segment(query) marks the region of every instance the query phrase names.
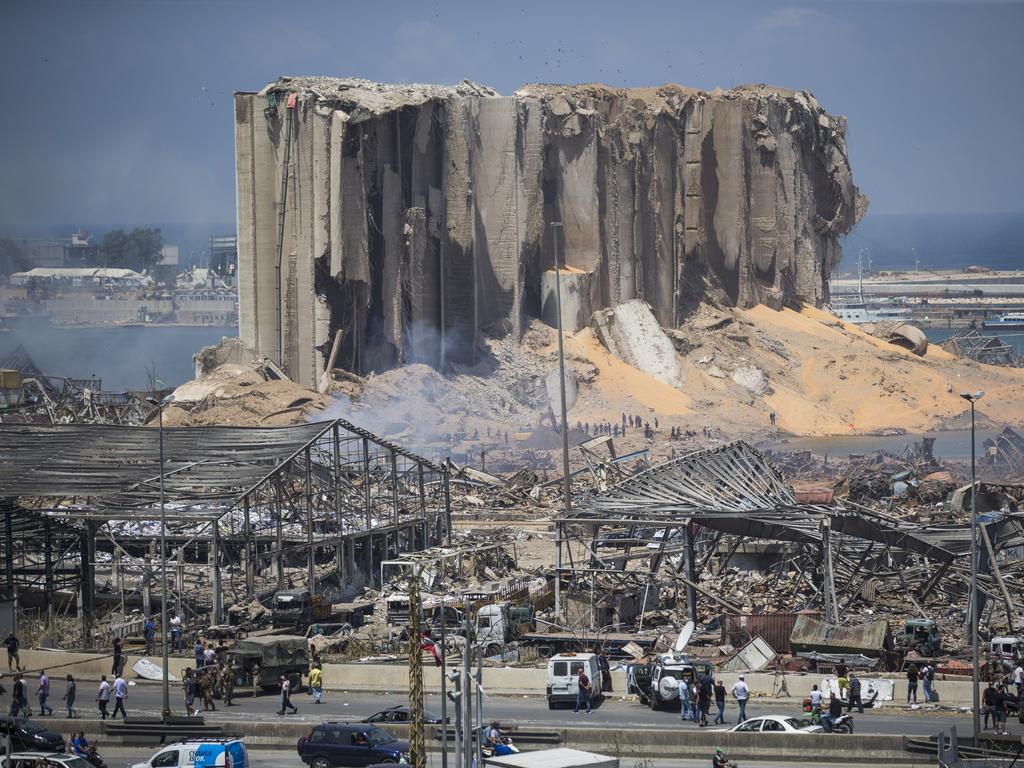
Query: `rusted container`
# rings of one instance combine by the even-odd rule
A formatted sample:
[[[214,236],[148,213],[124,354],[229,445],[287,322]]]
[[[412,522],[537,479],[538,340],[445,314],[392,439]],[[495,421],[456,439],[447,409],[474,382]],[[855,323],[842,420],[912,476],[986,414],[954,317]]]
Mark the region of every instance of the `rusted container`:
[[[820,617],[820,613],[815,611],[802,611],[800,612],[752,614],[725,614],[722,626],[723,633],[722,641],[738,648],[757,636],[761,636],[778,654],[791,654],[790,638],[799,616]]]
[[[797,503],[816,504],[833,504],[835,493],[834,489],[809,489],[807,490],[798,490],[794,491],[795,498]]]

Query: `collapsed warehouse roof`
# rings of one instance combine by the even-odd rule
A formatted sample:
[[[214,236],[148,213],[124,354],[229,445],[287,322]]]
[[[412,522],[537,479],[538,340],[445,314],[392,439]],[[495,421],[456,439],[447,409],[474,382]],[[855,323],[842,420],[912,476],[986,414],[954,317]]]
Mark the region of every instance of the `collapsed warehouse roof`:
[[[803,581],[812,593],[793,609],[820,606],[834,624],[855,601],[873,599],[876,584],[890,579],[900,600],[909,600],[916,615],[931,613],[923,606],[928,596],[944,595],[933,611],[946,610],[966,594],[969,575],[970,532],[967,524],[929,525],[902,520],[896,511],[881,511],[854,503],[799,504],[778,468],[745,442],[735,442],[714,449],[698,451],[634,474],[560,519],[559,548],[568,552],[569,564],[560,567],[562,574],[574,574],[573,587],[586,591],[588,582],[619,583],[628,580],[657,584],[685,585],[690,618],[697,621],[697,592],[732,613],[742,612],[731,591],[718,589],[706,568],[717,553],[719,575],[744,539],[787,542],[775,579],[791,569],[798,574],[793,593]],[[1022,562],[999,557],[1006,549],[1024,544],[1022,518],[1011,505],[1010,512],[993,512],[979,518],[985,550],[981,554],[980,593],[1003,604],[1011,628],[1017,608],[1007,584],[1019,583],[1024,574]],[[723,537],[734,537],[723,557]]]
[[[310,589],[326,574],[342,587],[356,569],[371,582],[378,563],[387,556],[424,548],[450,535],[447,470],[341,419],[289,427],[245,428],[220,427],[164,428],[164,493],[169,541],[181,562],[187,545],[203,546],[211,576],[214,621],[222,611],[220,573],[237,565],[240,575],[234,599],[245,602],[265,594],[255,583],[261,569],[276,570],[276,588],[283,588],[286,560],[302,563]],[[83,568],[94,567],[96,547],[112,548],[114,557],[130,556],[144,578],[149,566],[141,562],[160,530],[160,429],[105,425],[0,425],[0,495],[9,507],[42,521],[60,519],[77,525],[92,552],[81,555]],[[5,555],[25,573],[32,571],[38,550],[28,551],[10,535],[9,525]],[[235,555],[220,561],[225,549]],[[8,580],[14,583],[16,575],[8,569]],[[186,599],[179,584],[177,600]]]

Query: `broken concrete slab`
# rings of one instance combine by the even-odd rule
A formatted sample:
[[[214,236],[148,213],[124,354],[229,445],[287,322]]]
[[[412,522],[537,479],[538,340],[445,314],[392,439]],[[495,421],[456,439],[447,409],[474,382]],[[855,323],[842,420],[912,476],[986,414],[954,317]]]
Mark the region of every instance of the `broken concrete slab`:
[[[681,388],[684,381],[684,373],[674,346],[655,318],[649,305],[637,298],[610,309],[595,312],[593,316],[593,326],[602,344],[617,358],[672,387]]]

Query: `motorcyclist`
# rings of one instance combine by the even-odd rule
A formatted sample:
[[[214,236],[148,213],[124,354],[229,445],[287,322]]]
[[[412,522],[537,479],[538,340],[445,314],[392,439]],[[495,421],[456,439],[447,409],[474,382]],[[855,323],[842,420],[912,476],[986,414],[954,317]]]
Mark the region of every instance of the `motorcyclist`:
[[[487,742],[493,746],[502,743],[502,735],[500,729],[500,725],[498,721],[492,721],[486,733]]]
[[[88,756],[91,748],[85,736],[84,731],[80,731],[73,737],[71,749],[72,754],[84,757]]]
[[[723,748],[717,746],[713,757],[712,768],[730,768],[730,762],[726,757]]]
[[[829,709],[828,713],[821,714],[821,724],[825,731],[832,731],[833,722],[843,715],[843,707],[842,700],[833,693],[830,695]]]

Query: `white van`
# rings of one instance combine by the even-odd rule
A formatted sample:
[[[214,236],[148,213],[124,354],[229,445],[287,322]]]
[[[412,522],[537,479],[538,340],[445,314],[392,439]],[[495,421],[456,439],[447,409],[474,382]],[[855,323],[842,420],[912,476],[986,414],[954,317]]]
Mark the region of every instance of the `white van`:
[[[548,662],[547,687],[547,698],[549,709],[553,709],[557,703],[570,703],[575,704],[578,692],[577,675],[581,669],[590,679],[592,703],[603,699],[602,686],[603,674],[599,667],[597,653],[560,653],[551,657]]]
[[[177,742],[165,746],[158,750],[149,760],[132,765],[131,768],[249,768],[246,749],[242,741],[236,738],[211,739]]]

